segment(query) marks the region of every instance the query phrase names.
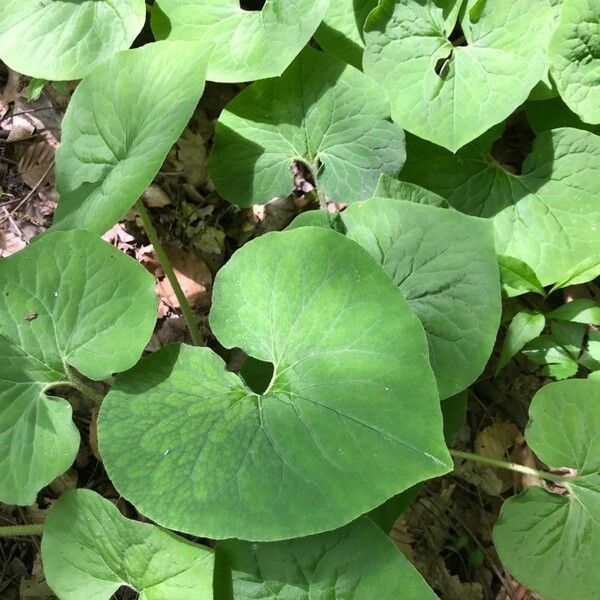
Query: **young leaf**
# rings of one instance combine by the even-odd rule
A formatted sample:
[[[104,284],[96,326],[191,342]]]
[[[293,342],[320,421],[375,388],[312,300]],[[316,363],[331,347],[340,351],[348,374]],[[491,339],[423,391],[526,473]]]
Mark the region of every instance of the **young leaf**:
[[[541,334],[545,326],[545,318],[543,314],[521,311],[515,315],[508,328],[499,359],[496,368],[495,374],[497,375],[508,363],[527,343],[536,338]]]
[[[87,0],[51,2],[42,2],[38,0],[3,0],[0,6],[0,58],[14,70],[33,77],[51,80],[62,80],[81,79],[96,65],[105,60],[114,53],[129,47],[143,27],[146,11],[144,0]]]
[[[377,6],[377,0],[337,0],[331,3],[322,23],[316,31],[314,36],[320,46],[326,53],[334,55],[358,69],[362,69],[362,59],[364,47],[363,26],[370,11]]]
[[[442,2],[438,0],[381,0],[368,17],[364,27],[366,47],[363,60],[365,73],[383,85],[389,93],[394,121],[415,135],[455,151],[482,134],[492,126],[506,118],[525,100],[546,69],[546,47],[553,20],[551,9],[547,2],[492,0],[481,2],[469,0],[460,20],[464,38],[455,40],[449,39],[457,23],[458,9],[448,16],[448,6],[455,8],[463,2]]]
[[[552,467],[575,469],[574,476],[566,479],[563,493],[552,493],[540,487],[531,487],[523,493],[506,501],[494,529],[494,541],[500,557],[506,568],[525,586],[551,600],[573,600],[583,598],[598,598],[597,560],[600,553],[600,437],[596,434],[600,429],[600,382],[576,379],[548,384],[536,394],[530,407],[530,421],[526,431],[527,442],[541,460]]]
[[[551,72],[560,93],[566,104],[586,122],[594,124],[600,123],[600,5],[597,1],[587,0],[564,0],[560,14],[559,26],[554,33],[550,45]]]
[[[185,2],[178,0],[158,0],[157,4],[161,10],[159,30],[153,29],[158,38],[168,28],[168,40],[196,41],[205,45],[205,52],[212,51],[208,66],[207,79],[211,81],[228,82],[242,82],[279,76],[308,42],[326,13],[331,0],[268,0],[261,11],[250,11],[242,9],[239,0],[192,0]]]
[[[544,296],[545,292],[542,285],[531,267],[522,261],[511,256],[499,255],[498,260],[500,271],[501,279],[504,291],[508,297],[518,296],[524,293],[531,292]]]
[[[592,299],[582,298],[566,303],[547,314],[547,318],[549,319],[594,325],[600,325],[600,305]]]
[[[138,359],[152,332],[157,308],[153,279],[144,268],[91,233],[73,231],[49,233],[21,251],[0,262],[0,353],[3,366],[0,383],[0,501],[11,504],[31,504],[39,490],[67,469],[75,458],[80,437],[71,420],[71,407],[67,401],[45,394],[49,389],[72,382],[71,366],[91,379],[101,380],[115,372],[130,368]]]
[[[61,196],[54,219],[53,229],[83,228],[103,234],[126,213],[152,181],[168,152],[179,136],[193,113],[204,86],[205,59],[196,45],[183,42],[159,42],[134,50],[120,52],[98,67],[79,85],[72,98],[62,123],[62,142],[56,154],[56,186]]]
[[[415,203],[446,208],[450,205],[444,198],[422,187],[403,181],[398,180],[388,175],[382,174],[379,179],[377,186],[373,194],[374,197],[378,197],[409,201]]]
[[[293,192],[292,164],[296,161],[305,163],[322,193],[339,202],[350,202],[369,198],[376,186],[380,173],[396,174],[403,165],[405,156],[403,131],[389,120],[389,107],[383,90],[363,74],[332,56],[306,48],[280,78],[257,82],[245,89],[229,103],[220,116],[215,135],[215,144],[209,163],[211,177],[218,191],[230,201],[240,206],[249,206],[256,203],[264,204],[276,196],[286,196]]]
[[[552,288],[549,293],[550,294],[559,289],[569,286],[588,282],[593,280],[600,275],[600,258],[597,254],[585,257],[565,274],[563,278],[556,283]],[[597,232],[597,226],[594,220],[594,226],[591,231]],[[594,238],[600,238],[596,232]]]
[[[214,555],[212,551],[150,524],[126,519],[115,505],[91,490],[77,489],[65,493],[52,505],[45,522],[41,549],[45,576],[49,586],[61,600],[109,600],[122,585],[139,592],[141,600],[212,600]]]
[[[568,278],[569,284],[590,280],[597,271],[600,248],[600,204],[597,200],[600,190],[600,179],[596,176],[600,168],[600,137],[587,132],[569,128],[540,133],[534,142],[532,152],[524,161],[521,175],[510,173],[488,155],[493,140],[489,135],[485,144],[477,142],[454,155],[440,148],[411,137],[409,145],[410,159],[402,172],[403,178],[428,188],[447,198],[452,206],[468,214],[493,219],[498,254],[511,256],[530,265],[544,286]]]
[[[549,335],[541,335],[525,346],[522,353],[530,360],[536,363],[544,366],[544,373],[557,379],[565,379],[573,376],[577,373],[578,365],[576,360],[559,342]]]
[[[222,563],[223,576],[215,579],[215,596],[223,600],[249,600],[255,598],[266,600],[278,600],[282,598],[305,600],[332,598],[359,600],[398,600],[436,600],[436,596],[415,568],[395,547],[392,541],[368,518],[363,517],[341,529],[299,539],[271,543],[253,544],[236,540],[220,542],[216,549],[217,564]]]
[[[221,540],[230,537],[267,541],[306,535],[341,526],[417,482],[447,472],[451,465],[442,434],[442,421],[434,378],[427,360],[427,342],[420,323],[389,278],[362,248],[335,232],[318,228],[304,228],[261,236],[242,247],[218,273],[215,282],[210,323],[215,336],[226,348],[239,347],[252,357],[275,365],[272,381],[262,396],[250,391],[238,376],[225,370],[224,361],[208,349],[171,345],[142,360],[135,368],[119,377],[104,401],[99,416],[99,445],[108,472],[118,491],[135,504],[141,512],[163,526]]]

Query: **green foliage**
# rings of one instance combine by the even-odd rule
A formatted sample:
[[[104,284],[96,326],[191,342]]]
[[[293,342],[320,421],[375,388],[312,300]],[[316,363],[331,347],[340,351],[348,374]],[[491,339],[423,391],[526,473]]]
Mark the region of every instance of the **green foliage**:
[[[141,600],[212,600],[213,552],[152,525],[124,518],[114,504],[89,490],[74,490],[65,493],[53,505],[45,522],[42,544],[42,555],[47,583],[61,600],[79,600],[86,599],[109,600],[122,585],[137,591]]]
[[[202,536],[270,541],[310,534],[340,526],[421,480],[448,472],[450,461],[443,441],[441,416],[434,378],[428,363],[425,333],[418,320],[390,280],[363,249],[336,232],[305,227],[293,231],[268,234],[243,246],[219,272],[214,286],[211,329],[225,348],[240,347],[251,357],[274,364],[274,374],[267,390],[261,396],[248,389],[237,375],[226,371],[223,361],[210,350],[178,346],[165,347],[119,378],[102,405],[99,421],[99,441],[106,468],[116,488],[145,514],[161,525]],[[167,492],[177,488],[176,498]],[[382,370],[382,364],[396,365]]]
[[[155,32],[158,39],[182,40],[200,42],[205,46],[204,52],[210,52],[207,77],[209,81],[238,82],[268,78],[280,75],[309,40],[326,13],[330,0],[268,0],[261,12],[241,9],[239,0],[156,0],[161,12]]]
[[[496,369],[496,375],[503,369],[513,356],[515,356],[527,343],[536,338],[541,334],[545,326],[545,318],[543,314],[539,313],[533,313],[526,311],[521,311],[515,315],[508,328],[498,363]]]
[[[221,542],[217,547],[217,561],[223,561],[227,569],[216,582],[215,593],[222,600],[249,600],[255,598],[274,600],[285,598],[304,600],[334,598],[360,600],[371,600],[375,597],[382,600],[435,600],[436,596],[428,587],[421,576],[411,564],[394,546],[387,536],[367,518],[363,517],[342,529],[300,539],[270,543],[252,544],[236,540]]]
[[[53,80],[69,80],[83,77],[94,67],[118,51],[128,48],[142,28],[145,16],[145,0],[80,0],[74,1],[4,0],[0,6],[0,58],[14,70],[38,78]]]
[[[295,161],[305,164],[321,192],[339,202],[351,202],[371,197],[381,173],[396,175],[404,163],[404,134],[398,126],[388,121],[389,107],[382,89],[364,75],[334,57],[306,48],[280,78],[254,83],[233,99],[222,113],[217,126],[214,147],[209,164],[211,177],[218,191],[230,201],[240,206],[267,202],[277,196],[288,196],[293,190],[291,167]]]
[[[566,600],[585,598],[600,599],[600,591],[597,585],[597,558],[600,552],[600,439],[597,434],[600,428],[600,383],[588,380],[570,380],[547,385],[536,394],[530,407],[530,422],[526,431],[527,442],[541,460],[552,467],[573,470],[554,490],[533,487],[504,503],[500,517],[494,529],[494,540],[500,557],[506,568],[531,589],[548,598]]]
[[[151,335],[157,308],[152,279],[141,266],[92,234],[81,231],[49,233],[19,253],[0,262],[0,314],[0,353],[3,365],[0,380],[0,499],[6,503],[31,504],[40,489],[67,469],[74,460],[79,444],[79,433],[71,421],[71,404],[60,398],[48,396],[47,391],[61,385],[78,385],[73,369],[91,379],[100,380],[134,365]]]

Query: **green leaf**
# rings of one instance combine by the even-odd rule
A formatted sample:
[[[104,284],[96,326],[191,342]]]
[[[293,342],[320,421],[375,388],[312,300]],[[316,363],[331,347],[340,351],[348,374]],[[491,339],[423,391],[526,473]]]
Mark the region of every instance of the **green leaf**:
[[[362,59],[364,47],[364,42],[362,30],[366,19],[371,10],[377,6],[377,0],[336,0],[331,3],[322,23],[316,31],[314,36],[320,46],[326,53],[334,55],[358,69],[362,69]]]
[[[442,197],[434,193],[419,186],[395,179],[387,175],[382,174],[379,179],[377,186],[372,196],[378,197],[389,198],[444,208],[449,206],[448,202]]]
[[[67,469],[73,463],[79,444],[79,435],[71,419],[71,405],[63,399],[48,396],[46,392],[56,386],[70,383],[73,378],[70,366],[91,379],[102,380],[115,372],[130,368],[137,361],[153,330],[157,307],[153,279],[143,267],[91,233],[72,231],[49,233],[21,251],[0,262],[0,359],[3,365],[0,377],[0,501],[10,504],[32,504],[39,490]]]
[[[560,15],[560,20],[550,44],[551,72],[561,96],[570,109],[579,115],[584,122],[595,124],[600,123],[600,6],[596,0],[564,0]]]
[[[582,298],[568,302],[547,314],[547,318],[549,319],[594,325],[600,325],[600,305],[592,299]]]
[[[565,495],[552,493],[540,487],[531,487],[523,493],[506,501],[494,529],[494,541],[500,557],[506,568],[525,586],[551,600],[578,600],[582,598],[593,600],[600,598],[600,589],[598,585],[597,561],[600,554],[600,436],[596,435],[600,428],[600,382],[579,379],[548,384],[535,395],[530,408],[530,421],[525,434],[528,444],[543,462],[553,467],[576,469],[576,475],[564,481]]]
[[[195,544],[150,524],[126,519],[114,504],[90,490],[79,489],[66,492],[52,506],[45,521],[42,543],[42,557],[46,582],[61,600],[109,600],[122,585],[139,592],[141,600],[212,600],[214,554],[211,550]]]
[[[549,293],[550,294],[557,290],[568,286],[575,285],[592,281],[600,275],[600,257],[596,254],[584,258],[566,273],[563,278],[556,283],[552,288]],[[595,220],[591,231],[598,231]],[[599,237],[596,233],[595,238]]]
[[[416,498],[422,487],[422,484],[418,484],[389,499],[383,504],[367,513],[368,518],[374,522],[384,533],[388,534],[392,531],[393,526],[397,519]]]
[[[551,324],[551,336],[576,360],[581,352],[585,334],[588,330],[587,326],[581,323],[562,321],[553,321]]]
[[[209,323],[216,337],[225,348],[240,347],[251,357],[274,364],[274,376],[264,395],[252,393],[238,376],[226,371],[223,360],[207,348],[171,345],[142,360],[133,370],[119,377],[103,403],[99,418],[99,446],[112,482],[142,513],[163,526],[220,540],[229,537],[266,541],[300,536],[339,527],[421,480],[448,472],[451,464],[442,436],[442,421],[434,378],[427,360],[427,341],[419,321],[389,278],[362,248],[335,232],[316,227],[263,235],[243,246],[217,274]]]
[[[296,600],[326,599],[379,600],[436,600],[436,596],[415,568],[395,547],[389,538],[368,518],[364,517],[341,529],[299,539],[270,543],[256,544],[235,540],[220,542],[217,547],[217,560],[230,568],[231,576],[216,580],[215,595],[223,600],[248,600],[259,598],[266,600],[277,600],[285,598]]]
[[[61,197],[54,218],[54,229],[82,228],[102,233],[111,228],[133,205],[152,181],[171,147],[178,138],[193,113],[204,86],[205,59],[199,52],[198,45],[182,42],[159,42],[134,50],[120,52],[98,67],[80,83],[73,96],[62,123],[62,142],[56,154],[56,185]]]
[[[240,206],[265,203],[277,196],[287,196],[294,190],[291,166],[296,161],[305,163],[322,193],[339,202],[352,202],[370,197],[377,184],[380,173],[397,174],[403,164],[405,155],[403,130],[389,121],[389,107],[383,90],[363,74],[332,56],[306,48],[280,78],[257,82],[245,89],[230,102],[220,116],[215,135],[215,143],[209,163],[211,177],[218,191],[228,200]]]
[[[467,45],[454,45],[449,39],[457,23],[458,9],[449,15],[444,10],[462,3],[439,0],[381,0],[368,17],[364,27],[366,47],[363,60],[365,73],[380,83],[389,93],[394,121],[415,135],[455,151],[482,134],[492,126],[506,118],[524,101],[547,69],[546,48],[553,21],[551,9],[547,2],[492,0],[481,2],[469,1],[459,22]]]
[[[105,60],[114,53],[129,47],[143,27],[146,9],[144,0],[83,0],[71,1],[4,0],[0,6],[0,58],[14,70],[33,77],[51,80],[62,80],[81,79],[96,65]]]
[[[521,311],[515,315],[508,328],[499,360],[497,364],[495,374],[497,375],[508,363],[527,343],[536,338],[541,334],[545,326],[545,318],[543,314]]]
[[[589,374],[588,379],[593,381],[597,381],[600,382],[600,370],[598,371],[596,371]]]
[[[591,280],[599,267],[597,258],[600,253],[600,179],[596,176],[600,168],[600,137],[581,130],[563,128],[540,134],[534,142],[532,151],[524,161],[521,175],[510,173],[488,155],[493,140],[488,136],[485,145],[479,141],[454,155],[440,148],[410,137],[408,154],[410,158],[402,172],[403,178],[428,188],[448,199],[452,206],[468,214],[493,219],[498,254],[511,256],[530,265],[543,286],[568,278],[568,284]]]
[[[430,362],[436,377],[441,398],[446,398],[467,388],[482,371],[491,353],[500,321],[500,289],[498,271],[491,227],[485,221],[444,209],[397,200],[374,198],[347,208],[341,215],[348,237],[363,246],[384,269],[392,279],[422,322],[428,338]]]
[[[522,261],[510,256],[499,255],[498,260],[503,290],[508,297],[518,296],[524,293],[531,292],[545,296],[545,291],[537,276],[531,267]]]
[[[597,134],[600,130],[600,126],[583,123],[579,117],[567,107],[560,97],[540,102],[529,102],[525,103],[524,108],[528,122],[531,128],[536,134],[553,129],[564,127],[571,127],[590,131]]]
[[[213,51],[208,66],[207,79],[211,81],[228,82],[242,82],[279,76],[308,42],[326,13],[331,0],[289,0],[267,1],[262,11],[248,11],[241,8],[239,0],[192,0],[185,2],[178,0],[157,0],[161,11],[158,30],[154,33],[160,38],[168,29],[168,39],[175,40],[196,41],[205,45],[205,52]],[[165,18],[169,23],[167,28]]]
[[[463,391],[442,401],[441,405],[444,423],[444,433],[447,444],[451,446],[460,429],[466,420],[466,415],[468,395],[467,391]]]
[[[525,346],[522,353],[530,360],[536,363],[544,366],[544,373],[552,377],[559,379],[563,379],[574,376],[578,370],[578,366],[577,362],[563,346],[550,335],[541,335]]]

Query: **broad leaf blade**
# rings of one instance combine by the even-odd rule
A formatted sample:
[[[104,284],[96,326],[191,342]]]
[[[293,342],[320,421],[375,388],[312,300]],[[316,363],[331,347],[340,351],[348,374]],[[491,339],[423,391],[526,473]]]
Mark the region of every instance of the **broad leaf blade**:
[[[143,27],[146,9],[144,0],[88,0],[48,2],[37,0],[4,0],[0,6],[0,58],[13,69],[30,76],[55,81],[81,79],[96,65],[110,57],[114,53],[129,47]]]
[[[442,433],[442,421],[434,378],[427,360],[427,342],[420,323],[389,278],[361,247],[337,233],[317,228],[304,228],[265,235],[242,247],[216,276],[210,321],[213,332],[224,347],[240,347],[253,358],[274,363],[274,375],[267,391],[259,396],[249,390],[237,376],[226,371],[223,361],[208,349],[172,346],[162,349],[119,378],[104,402],[99,416],[99,443],[106,467],[116,488],[146,515],[164,526],[214,538],[239,537],[252,540],[273,540],[305,535],[338,527],[421,480],[447,472],[450,463]]]
[[[600,325],[600,305],[592,299],[584,298],[580,298],[566,303],[558,308],[548,313],[547,318],[556,320],[595,325]]]
[[[494,529],[494,541],[502,562],[521,583],[550,600],[567,600],[583,598],[600,599],[600,590],[597,585],[597,558],[600,553],[600,437],[596,434],[600,429],[600,382],[578,379],[554,383],[544,387],[534,397],[530,410],[530,421],[526,433],[527,442],[542,461],[553,467],[565,467],[577,470],[575,476],[566,480],[567,495],[554,494],[539,487],[530,488],[525,492],[506,501]]]
[[[217,546],[217,561],[230,568],[231,576],[216,580],[215,592],[221,600],[248,600],[256,598],[271,600],[286,598],[301,600],[333,598],[344,600],[398,600],[435,600],[436,596],[413,566],[394,546],[387,536],[365,516],[343,528],[314,536],[281,542],[257,544],[234,540],[222,542]]]
[[[370,197],[381,173],[396,174],[404,163],[404,133],[399,127],[389,121],[389,107],[382,89],[363,74],[333,57],[307,47],[280,78],[257,82],[242,91],[223,111],[216,128],[215,143],[209,164],[211,177],[218,191],[229,201],[241,206],[267,202],[277,196],[287,196],[293,192],[292,164],[296,161],[305,163],[322,193],[339,202],[352,202]]]
[[[83,228],[103,234],[128,211],[154,178],[169,150],[178,138],[190,118],[203,91],[206,62],[197,45],[183,42],[159,42],[134,50],[120,52],[98,67],[79,85],[72,98],[62,124],[62,142],[56,157],[56,186],[61,196],[54,219],[53,229]]]
[[[545,296],[545,291],[537,276],[531,267],[519,259],[509,256],[499,255],[498,260],[503,288],[508,297],[518,296],[524,293],[531,292]]]
[[[157,0],[160,8],[159,35],[164,32],[168,20],[168,39],[199,42],[205,46],[205,52],[213,51],[208,66],[207,79],[211,81],[228,82],[242,82],[279,76],[307,43],[326,13],[330,0],[287,0],[267,1],[262,11],[246,11],[241,8],[239,0],[191,0],[183,3],[179,0]]]
[[[78,489],[64,493],[52,506],[45,522],[42,543],[42,555],[45,577],[51,589],[63,600],[109,600],[122,585],[140,592],[140,600],[190,600],[213,600],[212,586],[214,558],[213,552],[152,525],[124,518],[114,504],[89,490]]]
[[[407,201],[419,204],[423,204],[445,208],[449,206],[447,200],[440,196],[422,187],[392,178],[388,175],[382,174],[379,179],[377,186],[373,194],[374,197],[388,198]]]
[[[509,116],[524,101],[547,69],[546,47],[553,23],[552,11],[547,2],[491,0],[476,3],[471,0],[460,21],[466,44],[454,46],[449,39],[457,21],[458,11],[448,14],[448,6],[460,4],[428,0],[381,0],[368,17],[364,27],[366,47],[363,60],[365,73],[383,85],[389,93],[393,119],[406,130],[420,137],[455,151],[482,134],[492,126]]]
[[[541,334],[545,326],[545,318],[543,314],[521,311],[515,315],[508,328],[499,360],[496,367],[496,376],[508,363],[527,343],[536,338]]]
[[[30,504],[39,490],[66,469],[75,457],[80,437],[72,422],[70,405],[62,399],[47,397],[45,391],[61,383],[68,383],[71,377],[68,367],[74,367],[89,378],[100,380],[117,371],[128,369],[138,360],[154,326],[157,305],[152,278],[140,265],[87,231],[48,233],[23,250],[0,262],[0,347],[5,367],[0,380],[0,500],[11,503]]]
[[[600,124],[600,5],[592,0],[564,0],[560,15],[559,25],[554,33],[550,46],[551,72],[561,96],[570,109],[579,115],[584,122],[595,124]]]

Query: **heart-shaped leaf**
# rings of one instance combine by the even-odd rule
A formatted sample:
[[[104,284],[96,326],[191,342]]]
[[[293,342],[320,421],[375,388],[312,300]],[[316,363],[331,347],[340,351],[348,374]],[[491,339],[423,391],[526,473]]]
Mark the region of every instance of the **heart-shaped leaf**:
[[[592,0],[564,0],[560,15],[559,25],[554,34],[550,46],[551,72],[560,93],[566,104],[586,122],[594,124],[600,123],[600,4]]]
[[[101,380],[117,371],[128,369],[137,361],[152,333],[157,307],[152,278],[140,265],[90,233],[79,231],[49,233],[23,250],[0,262],[0,357],[3,365],[0,377],[0,501],[12,504],[31,504],[39,490],[67,469],[75,458],[80,437],[71,419],[71,406],[65,400],[47,395],[48,390],[59,385],[77,385],[71,366],[89,378]]]
[[[342,227],[348,237],[365,248],[390,276],[422,322],[428,338],[430,362],[435,373],[441,399],[465,390],[482,371],[491,353],[500,321],[501,306],[499,277],[492,230],[489,223],[454,211],[393,199],[373,198],[348,207],[340,216]],[[435,201],[436,195],[409,183],[405,195],[415,195],[415,188],[421,191],[416,195],[421,200],[429,193]],[[310,224],[305,212],[294,226]],[[322,220],[321,226],[329,225]]]
[[[585,260],[593,262],[600,253],[600,179],[596,176],[600,169],[600,137],[588,132],[569,128],[563,128],[541,133],[534,141],[532,151],[522,164],[522,174],[513,174],[488,155],[494,138],[488,135],[486,144],[478,140],[455,155],[443,149],[411,137],[409,141],[409,160],[402,172],[402,177],[428,188],[447,198],[452,206],[468,214],[493,219],[497,254],[512,256],[531,266],[544,287],[562,279]],[[588,269],[590,278],[584,278],[586,270],[574,274],[578,283],[591,280],[594,271]]]
[[[548,384],[535,395],[530,408],[530,421],[526,431],[527,443],[548,466],[572,469],[572,476],[566,476],[554,494],[540,487],[533,487],[521,494],[506,501],[494,529],[494,541],[502,562],[521,583],[550,600],[578,600],[582,598],[599,599],[597,563],[600,552],[600,416],[600,382],[576,379]]]
[[[214,555],[212,551],[150,524],[126,519],[115,505],[90,490],[79,489],[66,492],[52,506],[45,521],[42,543],[42,557],[46,582],[61,600],[109,600],[122,585],[139,592],[139,600],[212,600]]]
[[[339,202],[350,202],[368,198],[375,189],[380,173],[397,174],[404,162],[404,135],[400,127],[388,121],[389,107],[383,90],[363,74],[336,58],[307,47],[280,78],[254,83],[239,94],[223,111],[216,128],[215,144],[209,163],[211,177],[218,191],[230,201],[240,206],[269,202],[273,197],[290,195],[294,189],[291,168],[294,162],[301,162],[308,168],[321,192]]]
[[[448,202],[442,197],[426,189],[419,186],[395,179],[382,173],[373,195],[375,197],[388,198],[407,201],[419,204],[423,204],[445,208],[449,206]]]
[[[362,69],[362,59],[364,48],[364,42],[362,30],[367,17],[371,10],[377,6],[377,0],[336,0],[331,3],[323,21],[315,33],[314,37],[325,52],[336,56],[358,69]]]
[[[143,27],[146,9],[144,0],[88,0],[43,2],[39,0],[3,0],[0,6],[0,58],[14,70],[34,77],[57,81],[83,78],[91,69],[114,53],[129,47]]]
[[[525,99],[547,69],[546,48],[553,21],[552,9],[547,2],[492,0],[467,0],[460,21],[463,34],[456,39],[451,35],[457,26],[458,7],[464,3],[439,0],[381,0],[368,17],[364,27],[366,47],[363,60],[365,73],[383,85],[389,93],[393,119],[411,133],[455,151],[510,115]]]
[[[134,369],[118,377],[114,387],[104,401],[99,416],[99,444],[107,470],[118,491],[135,504],[141,512],[163,526],[217,539],[232,537],[266,541],[300,536],[339,527],[417,482],[447,472],[450,464],[443,438],[442,421],[434,378],[427,360],[427,344],[423,328],[390,279],[361,247],[335,232],[318,228],[304,228],[265,235],[240,248],[216,276],[210,320],[215,337],[227,348],[239,347],[252,357],[274,364],[274,375],[265,393],[254,393],[209,349],[172,345],[141,361]]]
[[[436,596],[415,568],[394,546],[390,539],[368,518],[363,517],[341,529],[295,540],[257,544],[234,540],[219,543],[216,550],[218,569],[223,572],[215,581],[215,596],[223,600],[249,600],[259,598],[266,600],[278,600],[284,598],[303,600],[334,598],[341,600],[398,600],[436,600]]]
[[[168,39],[192,41],[198,41],[206,46],[206,51],[213,50],[208,66],[207,79],[211,81],[228,82],[242,82],[279,76],[308,42],[326,13],[331,0],[267,0],[261,11],[244,10],[240,5],[240,0],[189,0],[185,2],[178,0],[157,0],[161,13],[158,28],[153,28],[158,38],[168,29]]]
[[[134,50],[120,52],[94,70],[76,89],[62,123],[62,142],[56,154],[56,186],[61,196],[54,220],[54,229],[81,228],[103,233],[112,227],[131,207],[152,181],[171,147],[178,138],[190,118],[203,91],[206,62],[197,45],[184,42],[159,42]]]

